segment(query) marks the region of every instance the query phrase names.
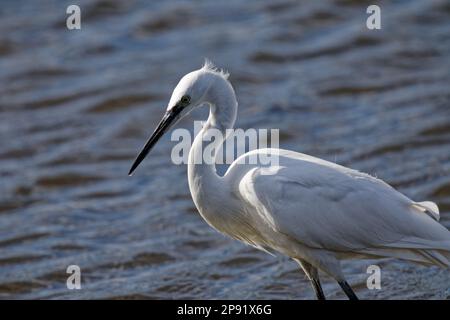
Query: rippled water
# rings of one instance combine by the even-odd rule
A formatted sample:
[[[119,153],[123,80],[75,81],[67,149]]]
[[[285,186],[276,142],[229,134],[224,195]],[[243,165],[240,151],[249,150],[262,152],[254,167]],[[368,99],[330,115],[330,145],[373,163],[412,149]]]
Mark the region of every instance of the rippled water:
[[[0,8],[0,255],[0,298],[245,298],[281,299],[314,298],[308,282],[295,263],[283,257],[275,258],[227,238],[212,230],[198,215],[189,194],[185,167],[170,164],[170,151],[174,144],[166,136],[132,178],[126,176],[131,162],[163,112],[174,85],[183,74],[199,67],[206,56],[229,71],[240,103],[237,127],[280,128],[280,146],[320,157],[377,175],[416,201],[435,200],[442,210],[442,223],[450,228],[450,6],[448,1],[391,1],[382,5],[382,31],[368,31],[365,26],[367,2],[354,0],[318,1],[257,1],[195,2],[195,6],[185,1],[95,1],[78,1],[82,11],[82,31],[67,31],[65,24],[67,1],[5,1]],[[374,261],[345,262],[343,270],[361,298],[448,298],[450,294],[450,273],[434,267],[429,268],[386,258],[377,262],[382,268],[382,291],[365,289],[366,267]],[[67,265],[78,264],[82,272],[82,290],[69,291],[65,286]],[[324,288],[330,299],[344,296],[332,280],[324,276]],[[179,125],[192,129],[192,119],[205,119],[205,112],[199,112]]]

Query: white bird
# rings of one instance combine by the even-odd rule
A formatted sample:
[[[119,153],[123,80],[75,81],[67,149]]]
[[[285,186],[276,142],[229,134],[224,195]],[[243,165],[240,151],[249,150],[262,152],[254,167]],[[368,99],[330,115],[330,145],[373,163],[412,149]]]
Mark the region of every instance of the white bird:
[[[234,161],[223,176],[217,175],[214,163],[196,161],[207,145],[213,144],[216,149],[223,144],[223,140],[217,139],[211,142],[208,136],[209,129],[216,129],[226,135],[235,123],[237,108],[236,96],[225,72],[216,69],[209,61],[202,68],[185,75],[173,91],[166,113],[130,169],[131,174],[162,135],[181,118],[198,106],[207,105],[210,109],[209,119],[196,137],[189,153],[188,176],[190,191],[197,209],[207,223],[220,232],[264,251],[283,253],[298,262],[310,281],[318,299],[326,299],[320,284],[318,269],[326,273],[337,281],[349,299],[358,299],[346,280],[340,267],[340,260],[354,258],[394,257],[428,265],[436,265],[446,268],[450,268],[450,232],[438,222],[439,212],[437,205],[432,202],[415,202],[382,181],[369,175],[309,155],[281,149],[260,149],[244,154]],[[278,156],[278,166],[268,166],[260,163],[250,164],[249,158],[262,155]]]

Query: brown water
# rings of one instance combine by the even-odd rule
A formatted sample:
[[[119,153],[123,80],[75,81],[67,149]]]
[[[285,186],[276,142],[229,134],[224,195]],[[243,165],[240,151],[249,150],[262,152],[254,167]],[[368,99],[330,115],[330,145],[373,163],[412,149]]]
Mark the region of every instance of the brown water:
[[[295,263],[283,257],[275,258],[227,238],[212,230],[196,212],[188,190],[185,166],[171,165],[170,152],[175,143],[165,137],[131,179],[126,175],[134,157],[161,116],[175,84],[182,75],[201,66],[204,56],[230,71],[240,104],[237,127],[280,128],[280,146],[327,159],[376,175],[417,201],[432,200],[440,204],[443,224],[450,228],[450,9],[449,1],[391,1],[382,5],[382,31],[368,31],[365,26],[367,1],[257,1],[195,2],[196,6],[184,1],[78,1],[82,11],[82,31],[67,31],[65,24],[67,1],[4,1],[0,8],[0,291],[0,298],[182,298],[295,299],[314,298],[308,282]],[[382,290],[369,291],[365,286],[367,266],[375,261],[344,262],[344,272],[361,298],[448,298],[450,294],[450,272],[385,258],[377,262],[382,268]],[[82,290],[67,290],[65,269],[72,263],[82,267]],[[324,290],[331,299],[344,296],[332,280],[324,276]],[[192,130],[192,120],[206,117],[203,111],[179,124]]]

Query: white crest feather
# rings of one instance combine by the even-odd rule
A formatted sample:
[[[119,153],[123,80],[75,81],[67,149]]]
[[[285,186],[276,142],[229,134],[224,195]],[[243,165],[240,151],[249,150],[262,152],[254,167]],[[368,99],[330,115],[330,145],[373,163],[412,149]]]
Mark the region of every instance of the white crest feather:
[[[229,73],[222,69],[217,68],[209,59],[205,58],[205,61],[203,66],[202,69],[210,71],[218,74],[222,76],[223,78],[228,79],[229,75]]]

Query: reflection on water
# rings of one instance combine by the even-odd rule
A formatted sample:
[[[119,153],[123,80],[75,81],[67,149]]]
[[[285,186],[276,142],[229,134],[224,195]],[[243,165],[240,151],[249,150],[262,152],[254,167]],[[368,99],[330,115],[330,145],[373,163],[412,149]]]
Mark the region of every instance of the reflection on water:
[[[205,56],[228,69],[240,103],[238,127],[281,128],[280,143],[282,147],[314,155],[374,174],[418,201],[433,200],[441,207],[443,224],[450,228],[450,59],[450,7],[447,1],[396,1],[382,6],[382,31],[370,31],[365,28],[367,3],[345,0],[305,2],[291,1],[257,1],[197,2],[195,7],[184,1],[79,1],[82,11],[82,31],[68,31],[65,27],[65,11],[68,1],[3,2],[0,11],[0,128],[2,145],[0,152],[0,298],[240,298],[289,299],[314,297],[309,284],[295,263],[285,258],[275,258],[219,235],[203,222],[194,207],[189,194],[185,166],[170,165],[170,151],[173,144],[166,136],[131,179],[126,174],[135,155],[163,112],[172,89],[181,75],[200,66]],[[449,296],[450,276],[447,271],[387,259],[377,262],[382,268],[382,291],[365,290],[366,267],[374,261],[355,261],[344,264],[344,270],[362,298],[444,298]],[[66,268],[71,264],[80,265],[83,290],[70,291],[65,288]],[[325,277],[324,289],[331,298],[344,298],[334,282]],[[206,117],[201,111],[179,125],[191,129],[191,119]]]

